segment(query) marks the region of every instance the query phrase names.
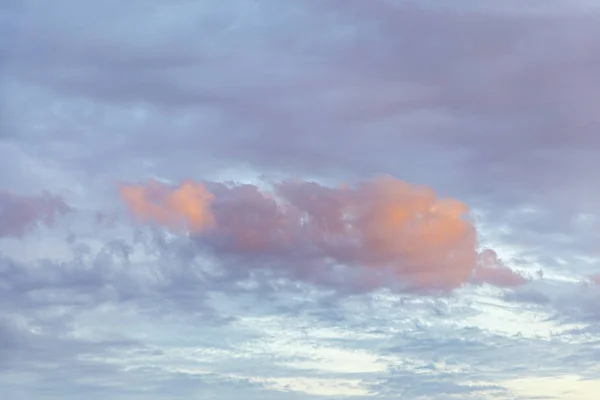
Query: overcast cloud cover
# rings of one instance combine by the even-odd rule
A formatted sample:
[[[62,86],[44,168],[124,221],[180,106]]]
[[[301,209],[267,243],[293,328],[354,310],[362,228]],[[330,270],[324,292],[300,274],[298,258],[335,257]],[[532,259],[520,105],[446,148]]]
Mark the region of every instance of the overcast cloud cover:
[[[311,400],[322,399],[539,399],[594,400],[600,391],[600,198],[597,173],[600,168],[600,7],[590,1],[292,0],[3,0],[0,9],[0,388],[8,400],[85,399]]]

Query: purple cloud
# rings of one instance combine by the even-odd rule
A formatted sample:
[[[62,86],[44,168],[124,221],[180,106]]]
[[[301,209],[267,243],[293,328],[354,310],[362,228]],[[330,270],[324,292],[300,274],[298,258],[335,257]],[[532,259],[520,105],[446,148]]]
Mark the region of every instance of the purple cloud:
[[[0,191],[0,237],[21,237],[41,224],[51,227],[57,217],[72,211],[62,198],[47,193],[37,196],[28,196],[20,195],[7,191]]]

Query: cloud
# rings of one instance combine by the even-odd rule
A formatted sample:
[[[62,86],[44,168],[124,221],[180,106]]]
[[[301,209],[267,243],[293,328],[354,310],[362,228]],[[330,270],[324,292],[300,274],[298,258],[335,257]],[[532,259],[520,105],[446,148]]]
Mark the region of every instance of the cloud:
[[[50,227],[54,224],[56,218],[72,211],[62,198],[46,193],[36,196],[19,195],[10,191],[4,190],[0,192],[0,237],[22,237],[27,233],[34,229],[41,224]]]
[[[115,13],[113,2],[85,6],[66,0],[55,1],[51,8],[30,4],[14,14],[14,39],[6,52],[11,60],[5,74],[14,80],[3,90],[12,101],[4,107],[15,122],[33,120],[32,109],[49,122],[58,118],[41,106],[61,97],[60,117],[80,122],[95,134],[76,138],[57,123],[38,133],[10,131],[30,143],[59,137],[70,142],[74,155],[67,156],[64,149],[50,146],[46,153],[74,169],[80,166],[107,174],[141,169],[141,159],[150,160],[157,169],[173,175],[184,174],[189,165],[210,169],[225,164],[269,170],[286,170],[295,175],[349,173],[359,175],[384,172],[435,187],[449,195],[467,199],[471,205],[484,199],[504,208],[534,201],[550,208],[550,212],[574,213],[577,208],[595,209],[588,177],[580,172],[595,170],[598,119],[592,104],[598,82],[597,15],[553,3],[533,12],[500,12],[492,1],[475,7],[464,2],[454,7],[409,6],[404,1],[297,1],[293,3],[272,1],[188,2],[172,7],[158,3],[143,8],[134,2]],[[558,176],[570,190],[558,190],[554,182]],[[127,21],[138,21],[134,30]]]
[[[524,285],[525,279],[500,263],[493,251],[487,250],[478,257],[475,227],[467,219],[468,207],[456,199],[438,198],[432,189],[413,185],[389,176],[381,176],[352,186],[329,187],[313,182],[291,180],[273,184],[272,194],[262,191],[253,185],[226,185],[214,182],[198,183],[187,181],[174,188],[151,180],[146,186],[121,184],[120,191],[123,201],[136,217],[144,222],[153,222],[171,230],[195,234],[199,243],[207,245],[218,254],[236,255],[247,261],[254,259],[274,259],[284,268],[289,268],[294,275],[312,279],[323,279],[325,270],[335,274],[335,265],[344,265],[359,271],[359,279],[368,286],[379,287],[387,284],[390,278],[413,290],[452,290],[469,281],[474,273],[477,282],[505,286]]]
[[[499,286],[510,287],[519,286],[525,284],[527,280],[520,274],[515,272],[504,265],[498,258],[497,254],[493,250],[487,249],[479,253],[479,259],[478,266],[475,271],[475,281],[482,283],[487,282]]]
[[[193,182],[186,182],[179,186],[176,190],[165,193],[165,187],[154,181],[147,186],[120,186],[121,195],[133,211],[135,215],[146,220],[154,221],[162,225],[176,229],[181,223],[185,223],[185,228],[191,232],[200,231],[213,225],[213,217],[209,207],[215,197],[201,185],[197,185]]]

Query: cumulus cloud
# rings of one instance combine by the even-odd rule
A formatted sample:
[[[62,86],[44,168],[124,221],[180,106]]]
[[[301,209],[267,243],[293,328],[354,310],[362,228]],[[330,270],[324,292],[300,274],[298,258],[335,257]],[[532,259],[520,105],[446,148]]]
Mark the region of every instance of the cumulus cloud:
[[[407,288],[452,290],[470,280],[474,272],[476,280],[502,286],[517,286],[525,283],[525,279],[498,261],[493,251],[487,250],[478,256],[476,230],[467,218],[468,207],[457,199],[439,198],[431,188],[413,185],[390,176],[382,176],[351,186],[329,187],[313,182],[293,180],[275,183],[271,192],[265,192],[253,185],[227,185],[213,182],[199,183],[188,181],[174,188],[151,180],[146,186],[121,184],[120,189],[122,199],[135,216],[143,221],[156,223],[174,231],[196,233],[198,242],[209,245],[215,252],[238,255],[247,261],[253,257],[274,258],[298,275],[307,275],[340,265],[360,268],[361,276],[375,286],[384,286],[389,278],[396,279]]]
[[[10,191],[0,191],[0,237],[21,237],[41,224],[49,227],[53,225],[57,217],[72,211],[72,210],[61,197],[46,193],[36,196],[19,195]]]

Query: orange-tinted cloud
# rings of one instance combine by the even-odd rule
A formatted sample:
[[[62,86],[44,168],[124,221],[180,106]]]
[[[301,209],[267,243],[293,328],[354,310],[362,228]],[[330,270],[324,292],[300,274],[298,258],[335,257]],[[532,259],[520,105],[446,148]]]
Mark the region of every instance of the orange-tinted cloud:
[[[193,233],[204,233],[200,239],[217,252],[243,256],[247,262],[253,257],[269,257],[278,259],[298,276],[315,275],[333,264],[344,265],[361,271],[361,279],[371,282],[369,286],[386,284],[385,279],[393,278],[408,288],[451,290],[471,280],[505,286],[521,285],[525,280],[487,253],[478,255],[476,230],[466,218],[468,207],[458,200],[438,198],[431,188],[412,185],[389,176],[382,176],[353,187],[330,188],[313,182],[289,181],[276,184],[272,194],[262,192],[254,185],[227,186],[217,183],[200,184],[188,181],[175,188],[151,181],[147,186],[121,185],[121,195],[133,213],[142,220],[157,223],[169,229],[185,229]]]
[[[71,208],[66,204],[62,198],[47,193],[37,196],[29,196],[21,195],[5,190],[0,190],[0,237],[21,237],[41,223],[47,226],[52,226],[57,216],[65,214],[71,211]]]
[[[473,226],[464,218],[468,209],[462,202],[449,199],[439,199],[431,189],[417,186],[386,176],[366,182],[354,188],[331,189],[312,183],[286,183],[278,187],[278,191],[288,202],[306,215],[312,239],[329,256],[343,262],[356,263],[373,268],[383,268],[418,287],[454,288],[465,282],[469,277],[476,260],[476,235]]]
[[[120,194],[135,216],[146,222],[153,222],[171,229],[184,229],[193,232],[199,232],[214,225],[214,218],[210,206],[215,197],[202,185],[191,181],[186,181],[173,190],[156,181],[150,181],[146,186],[140,185],[120,185]]]

